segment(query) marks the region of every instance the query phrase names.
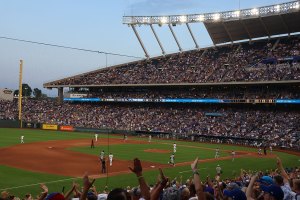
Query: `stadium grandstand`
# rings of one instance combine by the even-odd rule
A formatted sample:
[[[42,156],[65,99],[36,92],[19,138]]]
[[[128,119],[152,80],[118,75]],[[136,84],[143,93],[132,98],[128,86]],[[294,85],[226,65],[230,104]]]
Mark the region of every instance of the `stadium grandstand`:
[[[96,128],[107,128],[131,131],[143,131],[151,133],[168,133],[177,137],[186,138],[196,135],[198,140],[207,140],[222,142],[232,142],[232,138],[240,139],[245,138],[238,143],[256,144],[251,141],[256,137],[258,144],[262,138],[265,142],[280,146],[290,148],[299,148],[299,120],[300,54],[300,24],[299,1],[295,1],[287,3],[253,9],[245,9],[238,12],[232,11],[199,15],[173,16],[150,16],[146,17],[124,16],[124,23],[132,27],[140,40],[139,36],[134,27],[138,25],[170,25],[196,23],[204,23],[211,38],[214,43],[212,47],[179,52],[160,56],[123,64],[112,66],[46,83],[44,87],[49,89],[58,88],[59,103],[51,101],[29,101],[25,106],[23,120]],[[64,95],[63,88],[70,88]],[[8,118],[17,118],[12,113]],[[51,110],[52,115],[46,114]],[[8,105],[11,109],[15,106]],[[143,49],[147,52],[142,44]]]
[[[31,126],[42,124],[71,127],[88,128],[94,133],[115,133],[146,137],[150,135],[160,139],[186,140],[194,143],[199,142],[247,146],[261,149],[272,147],[278,150],[300,152],[300,16],[299,1],[292,1],[287,3],[243,10],[189,15],[151,16],[124,16],[123,23],[132,28],[145,54],[145,59],[103,68],[45,83],[44,88],[58,90],[58,98],[30,99],[23,99],[22,121]],[[228,199],[246,200],[259,199],[297,200],[300,193],[300,168],[284,169],[281,159],[276,159],[278,170],[263,172],[241,170],[233,173],[234,179],[220,180],[222,170],[218,171],[215,180],[211,181],[209,175],[201,182],[197,165],[198,157],[191,165],[193,175],[185,182],[167,179],[159,168],[160,175],[156,185],[148,187],[142,172],[142,167],[139,159],[134,159],[134,168],[129,168],[137,177],[140,187],[131,193],[133,199],[155,199],[170,200],[175,199],[198,200],[215,199],[219,200]],[[102,193],[89,190],[94,183],[84,175],[82,193],[78,192],[73,197],[80,200],[123,199],[130,199],[128,191],[115,189],[107,195],[107,191],[102,192],[105,197],[101,198]],[[136,29],[139,25],[150,26],[162,51],[162,56],[150,57]],[[167,55],[152,25],[168,26],[179,48],[178,52]],[[195,50],[183,51],[171,27],[185,23],[195,44]],[[210,47],[200,48],[188,23],[203,23],[214,44]],[[18,120],[18,101],[0,100],[0,120]],[[231,151],[230,164],[233,165],[235,152]],[[294,184],[290,187],[289,177],[294,177]],[[72,190],[80,190],[78,185],[73,183]],[[58,200],[48,196],[46,200]],[[43,187],[44,192],[41,196],[49,191]],[[259,177],[260,183],[253,182]],[[289,188],[290,193],[286,190],[282,187]],[[263,193],[257,189],[262,187]],[[266,198],[267,194],[274,198]],[[260,161],[263,166],[265,161]]]

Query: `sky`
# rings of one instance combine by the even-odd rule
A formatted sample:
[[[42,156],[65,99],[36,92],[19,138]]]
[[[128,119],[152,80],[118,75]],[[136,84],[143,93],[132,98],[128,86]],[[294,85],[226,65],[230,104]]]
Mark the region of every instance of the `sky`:
[[[161,0],[44,0],[0,0],[0,37],[7,37],[33,41],[94,50],[135,56],[143,58],[144,53],[132,29],[126,25],[122,24],[122,16],[127,15],[163,15],[186,14],[196,14],[250,8],[286,2],[285,0]],[[43,83],[104,67],[136,60],[132,58],[108,55],[106,61],[106,56],[102,54],[65,49],[8,40],[0,38],[0,88],[18,89],[19,61],[23,59],[23,82],[28,84],[33,88],[43,88]],[[151,57],[161,55],[161,51],[149,26],[136,27]],[[167,53],[177,52],[178,48],[167,26],[154,27]],[[190,50],[196,48],[185,25],[173,27],[183,50]],[[200,47],[206,47],[213,44],[203,24],[190,24],[192,30]],[[57,96],[57,90],[42,89],[47,96]]]

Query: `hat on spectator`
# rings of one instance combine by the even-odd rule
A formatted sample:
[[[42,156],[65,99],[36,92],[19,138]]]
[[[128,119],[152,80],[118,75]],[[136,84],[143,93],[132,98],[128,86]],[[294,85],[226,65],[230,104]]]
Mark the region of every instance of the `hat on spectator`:
[[[54,193],[49,194],[46,198],[46,200],[64,200],[65,199],[63,195],[59,193],[56,192]]]
[[[97,196],[92,192],[88,192],[87,195],[87,199],[90,200],[97,200]]]
[[[175,187],[170,187],[168,188],[164,191],[162,200],[180,200],[180,191]]]
[[[109,194],[102,193],[100,194],[98,194],[98,199],[96,200],[106,200],[108,195]]]
[[[214,195],[214,189],[211,187],[209,186],[205,188],[204,192],[207,192],[213,195]]]
[[[274,183],[273,179],[269,176],[264,176],[257,181],[259,182],[266,185],[272,185]]]
[[[245,200],[247,199],[245,193],[239,189],[235,189],[231,190],[224,190],[224,195],[228,197],[230,197],[234,200]]]
[[[261,185],[260,187],[263,191],[268,193],[272,196],[277,200],[283,200],[284,196],[284,192],[282,190],[280,186],[274,185],[267,186],[265,185]]]
[[[228,184],[227,185],[227,189],[232,190],[241,188],[240,187],[237,183],[233,182],[232,182]]]

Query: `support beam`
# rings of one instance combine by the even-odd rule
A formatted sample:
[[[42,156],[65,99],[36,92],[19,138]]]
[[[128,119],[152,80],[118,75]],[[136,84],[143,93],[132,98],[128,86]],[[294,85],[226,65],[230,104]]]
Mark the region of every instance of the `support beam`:
[[[58,90],[58,103],[61,104],[63,103],[63,87],[59,87]]]
[[[179,41],[178,41],[176,36],[171,26],[171,24],[168,24],[170,30],[176,42],[178,47],[179,47],[179,51],[182,52],[182,49],[179,43]]]
[[[186,25],[188,29],[195,44],[195,48],[197,48],[198,50],[199,46],[194,36],[190,27],[188,23],[186,23]]]
[[[162,51],[162,54],[165,55],[165,51],[156,33],[154,29],[152,24],[150,24],[151,29],[160,47]]]
[[[211,36],[210,32],[207,27],[206,23],[203,23],[212,41],[214,46],[216,46],[215,41],[213,39],[212,34]]]
[[[252,37],[248,29],[243,20],[240,20],[241,23],[243,27],[247,33],[248,36],[250,41],[252,41]]]
[[[290,36],[291,31],[290,30],[284,19],[283,19],[282,15],[279,15],[280,18],[285,28],[287,33],[288,33],[288,36]]]
[[[266,26],[261,17],[259,17],[259,19],[261,23],[264,28],[265,31],[268,36],[269,39],[270,37],[271,36],[269,31]]]
[[[131,25],[132,28],[140,44],[141,45],[146,57],[149,58],[149,55],[140,37],[134,25]]]
[[[233,39],[225,24],[223,21],[222,24],[231,41],[231,43],[233,43]]]

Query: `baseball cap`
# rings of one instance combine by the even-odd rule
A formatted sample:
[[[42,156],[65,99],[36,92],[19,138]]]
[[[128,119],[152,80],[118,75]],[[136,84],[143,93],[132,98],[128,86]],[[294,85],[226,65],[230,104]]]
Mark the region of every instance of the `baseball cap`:
[[[64,200],[65,199],[63,195],[57,192],[56,192],[49,194],[46,199],[47,200]]]
[[[257,181],[259,182],[266,185],[272,185],[274,183],[272,178],[269,176],[264,176]]]
[[[227,189],[232,190],[241,188],[240,187],[237,183],[233,182],[232,182],[228,184],[227,185]]]
[[[88,192],[87,195],[87,199],[90,200],[97,200],[97,196],[92,192]]]
[[[204,191],[205,192],[207,192],[213,195],[214,195],[214,189],[212,187],[208,186],[207,186]]]
[[[109,194],[102,193],[100,194],[98,194],[98,200],[106,200],[108,195]]]
[[[180,200],[180,191],[175,187],[170,187],[165,190],[164,191],[162,200]]]
[[[269,186],[263,185],[260,186],[260,187],[263,191],[268,193],[272,196],[277,200],[283,200],[284,196],[284,194],[280,186],[274,185],[274,184]]]
[[[224,194],[225,196],[230,197],[234,200],[245,200],[247,199],[245,193],[239,189],[236,189],[232,190],[224,190]]]

